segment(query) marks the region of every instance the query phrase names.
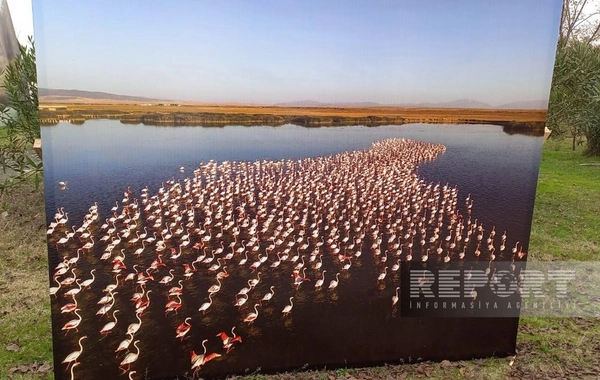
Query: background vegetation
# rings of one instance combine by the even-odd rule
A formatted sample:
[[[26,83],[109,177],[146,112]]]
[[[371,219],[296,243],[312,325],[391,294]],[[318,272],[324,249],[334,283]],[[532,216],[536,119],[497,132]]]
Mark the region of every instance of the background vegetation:
[[[564,0],[559,40],[553,77],[553,81],[548,112],[547,124],[557,138],[571,137],[572,141],[572,148],[581,143],[586,146],[585,154],[600,156],[600,45],[600,13],[598,7],[598,3],[586,0]]]
[[[4,80],[3,87],[7,94],[12,112],[7,109],[0,111],[0,123],[3,127],[0,131],[0,168],[4,174],[3,179],[0,183],[0,194],[15,186],[33,179],[36,189],[41,182],[43,166],[41,160],[33,150],[33,144],[36,138],[40,138],[40,129],[38,109],[37,77],[34,42],[30,37],[30,46],[20,46],[20,52],[16,59],[12,61],[4,72]]]

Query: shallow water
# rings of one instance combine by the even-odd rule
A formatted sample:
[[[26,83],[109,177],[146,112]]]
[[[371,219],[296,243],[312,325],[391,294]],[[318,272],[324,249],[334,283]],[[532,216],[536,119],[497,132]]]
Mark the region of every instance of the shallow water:
[[[364,127],[359,126],[310,128],[288,125],[277,127],[162,127],[139,125],[126,125],[114,120],[91,120],[82,125],[63,123],[42,129],[43,134],[47,209],[51,217],[60,205],[70,211],[70,218],[80,224],[87,209],[96,201],[108,211],[129,185],[136,192],[147,185],[151,191],[156,191],[162,182],[172,178],[179,179],[191,176],[191,171],[202,162],[227,160],[292,159],[330,155],[345,151],[367,149],[372,142],[392,137],[401,137],[444,144],[448,150],[435,161],[421,166],[418,171],[425,180],[457,185],[463,199],[470,193],[483,223],[496,225],[498,230],[511,229],[527,231],[521,239],[525,241],[528,234],[542,141],[541,137],[505,134],[500,126],[480,125],[446,125],[410,124],[398,126]],[[58,181],[68,181],[68,191],[58,191]],[[188,169],[184,174],[177,170],[182,166]]]
[[[43,128],[47,212],[50,220],[58,207],[65,207],[74,226],[79,226],[89,207],[98,201],[100,222],[111,215],[110,208],[123,198],[123,192],[129,185],[136,198],[145,185],[153,195],[165,180],[187,178],[200,163],[267,159],[296,159],[329,155],[368,148],[372,142],[394,137],[400,137],[444,144],[448,149],[434,161],[421,164],[417,171],[424,180],[458,187],[460,206],[469,195],[474,200],[473,215],[488,228],[494,225],[499,234],[506,229],[510,242],[520,241],[527,248],[542,138],[505,134],[500,126],[480,125],[405,125],[401,126],[304,128],[290,125],[279,127],[228,127],[220,128],[131,126],[108,120],[96,120],[80,125],[62,124]],[[153,289],[151,302],[135,340],[139,339],[140,357],[131,367],[139,375],[147,371],[151,378],[169,377],[190,371],[190,350],[202,353],[202,339],[209,339],[206,350],[224,355],[203,366],[200,376],[221,376],[234,372],[299,368],[306,364],[310,367],[357,365],[398,362],[410,358],[447,359],[510,353],[516,338],[517,319],[463,319],[401,318],[397,309],[389,307],[395,286],[401,284],[400,273],[390,277],[382,287],[372,280],[379,273],[373,258],[363,254],[360,267],[340,276],[340,286],[334,291],[315,291],[312,283],[304,284],[296,292],[287,273],[272,272],[261,281],[241,312],[233,304],[235,294],[255,275],[245,267],[227,266],[230,273],[207,313],[198,312],[198,307],[208,300],[206,289],[217,282],[205,272],[185,284],[184,302],[178,313],[165,316],[164,305],[168,299],[165,289],[175,285],[183,271],[177,266],[176,278],[170,286],[149,282],[148,289]],[[127,325],[136,321],[134,308],[129,300],[135,290],[133,285],[119,287],[114,309],[120,310],[114,331],[101,341],[100,328],[113,318],[105,316],[99,323],[96,301],[103,295],[102,288],[114,281],[114,275],[98,270],[92,289],[82,291],[77,297],[83,319],[78,332],[69,332],[66,338],[60,329],[73,315],[60,314],[60,307],[68,301],[62,296],[52,302],[56,363],[77,348],[77,338],[87,334],[80,365],[73,370],[80,378],[94,378],[102,374],[117,379],[119,360],[115,360],[114,349],[125,336]],[[251,326],[240,321],[250,312],[255,301],[268,291],[270,285],[278,285],[273,300],[258,308],[259,317]],[[90,279],[90,270],[98,265],[102,249],[96,245],[93,254],[85,255],[78,264],[78,277]],[[244,340],[226,354],[216,333],[230,331],[232,326]],[[183,343],[174,338],[176,326],[191,315],[193,327]],[[58,250],[50,243],[50,268],[54,268],[63,254],[76,250],[72,244]],[[284,319],[280,313],[291,295],[295,296],[293,313]],[[57,379],[69,377],[64,364],[57,367]],[[324,261],[323,268],[330,275],[336,271],[332,262]],[[69,190],[58,190],[58,181],[67,181]],[[157,281],[169,272],[165,267],[154,276]],[[147,257],[138,263],[146,268],[154,257]],[[314,281],[319,273],[311,270],[307,273]]]

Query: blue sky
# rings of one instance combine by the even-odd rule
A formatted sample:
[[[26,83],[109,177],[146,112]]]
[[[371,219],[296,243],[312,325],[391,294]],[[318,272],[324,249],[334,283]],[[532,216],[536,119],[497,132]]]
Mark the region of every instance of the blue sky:
[[[165,1],[92,1],[70,0],[53,1],[33,0],[34,23],[40,87],[101,91],[165,99],[268,104],[309,99],[327,102],[374,102],[389,104],[449,101],[466,98],[497,105],[510,102],[548,98],[562,0],[504,0],[500,1],[460,0],[337,1],[332,0],[214,1],[193,0]]]

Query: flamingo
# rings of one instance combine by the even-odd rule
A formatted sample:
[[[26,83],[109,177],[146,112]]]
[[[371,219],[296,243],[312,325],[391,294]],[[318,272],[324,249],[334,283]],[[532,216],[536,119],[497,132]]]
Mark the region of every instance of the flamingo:
[[[387,274],[387,269],[389,268],[385,267],[384,270],[384,272],[380,273],[377,280],[379,283],[379,281],[383,281],[385,278]]]
[[[142,240],[142,244],[143,242],[143,240],[148,236],[147,227],[142,228],[144,229],[144,233],[139,235],[139,239]]]
[[[141,292],[137,292],[133,294],[131,299],[130,300],[136,303],[138,302],[138,300],[142,299],[145,294],[145,290],[146,290],[143,284],[141,285],[140,286],[142,291]],[[137,286],[136,289],[137,291]]]
[[[56,299],[56,294],[61,287],[61,283],[58,281],[58,277],[56,276],[54,276],[53,279],[57,284],[59,286],[55,287],[49,287],[50,295],[55,297]]]
[[[281,257],[279,253],[277,253],[278,260],[274,261],[270,266],[272,268],[276,268],[280,266],[282,259],[281,261]]]
[[[248,294],[243,294],[241,295],[246,297],[243,297],[237,298],[237,294],[236,297],[236,301],[234,304],[234,306],[238,306],[239,307],[243,306],[249,298]],[[270,294],[269,292],[268,294]]]
[[[74,271],[75,271],[75,267],[71,269],[72,276],[66,278],[61,281],[61,284],[66,286],[71,284],[74,283],[77,277]]]
[[[142,254],[145,249],[145,242],[146,241],[142,240],[142,247],[138,248],[134,253],[135,256],[138,257]]]
[[[260,259],[261,255],[259,255],[259,260],[256,261],[251,264],[250,268],[253,272],[259,268],[261,266],[262,262]]]
[[[323,286],[325,275],[326,270],[323,270],[322,274],[322,278],[317,280],[315,283],[315,289],[321,289],[322,285]]]
[[[222,254],[224,250],[224,246],[223,241],[220,241],[220,243],[221,247],[220,247],[215,250],[215,254],[218,255]]]
[[[114,305],[115,300],[114,299],[114,294],[118,294],[118,292],[108,292],[108,294],[102,297],[102,298],[96,303],[104,306],[112,302]],[[102,313],[100,311],[96,314],[103,314],[107,311],[110,310],[111,305],[109,308]]]
[[[81,343],[82,341],[83,340],[87,338],[87,336],[83,336],[79,339],[78,343],[79,347],[79,351],[70,352],[62,362],[62,364],[67,363],[66,371],[67,370],[68,370],[70,365],[73,363],[77,363],[77,358],[81,355],[83,351],[83,347]]]
[[[209,361],[213,359],[221,356],[220,354],[216,353],[206,354],[206,349],[205,342],[209,340],[206,340],[208,339],[203,340],[202,345],[204,349],[204,353],[200,355],[197,355],[192,349],[191,354],[191,360],[192,364],[191,369],[194,369],[194,373],[195,373],[199,370],[201,366],[205,364]]]
[[[90,238],[91,242],[87,242],[82,248],[84,250],[90,250],[94,245],[94,241],[93,236],[90,236]]]
[[[120,311],[119,310],[115,310],[113,313],[113,315],[114,321],[108,322],[100,331],[101,334],[106,336],[109,332],[110,333],[112,329],[116,326],[117,320],[116,313]]]
[[[211,255],[211,257],[208,257],[203,260],[202,263],[209,264],[215,259],[215,250],[212,250]]]
[[[184,266],[184,277],[188,280],[190,279],[197,270],[195,266],[195,263],[198,261],[194,261],[191,263],[191,267],[189,264],[185,263]]]
[[[339,276],[340,272],[336,273],[336,279],[331,281],[329,285],[329,289],[334,289],[338,286],[339,282]]]
[[[77,312],[81,310],[79,309],[75,309],[74,312],[76,316],[77,314],[78,319],[74,319],[66,323],[61,329],[66,331],[65,335],[67,335],[70,330],[73,329],[78,332],[78,327],[81,322],[82,318]]]
[[[248,259],[247,252],[244,252],[245,257],[239,261],[238,265],[242,266],[245,265]]]
[[[218,258],[216,263],[212,265],[208,268],[209,271],[214,272],[218,270],[221,266],[221,258]]]
[[[182,252],[182,245],[179,245],[179,250],[178,252],[175,248],[171,248],[171,254],[170,259],[172,259],[175,264],[178,258],[181,256]]]
[[[145,239],[144,240],[146,243],[151,244],[155,242],[156,240],[156,232],[153,232],[153,236],[152,237],[148,237]]]
[[[214,293],[210,293],[208,297],[209,298],[209,302],[204,302],[198,310],[198,311],[202,311],[204,315],[206,311],[210,306],[211,306],[213,301],[212,302],[212,297]]]
[[[130,368],[131,364],[137,360],[139,356],[140,351],[138,346],[136,345],[141,341],[137,340],[133,343],[138,352],[135,353],[129,352],[121,362],[119,368],[123,371],[122,374],[123,374],[131,369]],[[127,365],[127,369],[126,369],[122,367],[126,365]]]
[[[310,279],[306,277],[305,273],[306,269],[307,268],[303,268],[303,272],[302,276],[297,273],[297,271],[294,272],[294,277],[295,275],[294,281],[295,286],[296,284],[296,289],[298,289],[301,284],[305,281],[310,281]]]
[[[146,292],[146,301],[142,301],[141,299],[137,301],[136,302],[136,314],[142,314],[143,312],[150,304],[149,294],[153,291],[152,290],[148,290],[148,292]]]
[[[296,270],[300,270],[304,267],[305,263],[304,261],[305,257],[303,255],[301,258],[301,263],[299,263],[293,268]]]
[[[519,244],[521,242],[517,241],[515,245],[512,249],[512,253],[515,254],[517,253]]]
[[[236,250],[236,253],[240,255],[245,252],[245,240],[242,240],[241,245],[241,247]]]
[[[396,287],[395,295],[392,298],[392,306],[393,306],[397,303],[399,299],[398,292],[400,288],[401,287]]]
[[[243,288],[238,292],[236,296],[243,295],[247,295],[250,290],[252,290],[252,287],[250,285],[251,280],[248,280],[248,287]]]
[[[271,286],[270,288],[270,292],[265,294],[261,300],[261,305],[263,301],[268,301],[273,297],[274,293],[274,286]]]
[[[180,280],[178,281],[179,287],[172,287],[169,289],[168,294],[169,296],[173,296],[179,294],[180,296],[183,292],[183,287],[182,280]]]
[[[52,222],[49,226],[47,230],[47,235],[52,235],[54,232],[57,225],[57,222]]]
[[[179,294],[174,296],[178,298],[178,301],[172,300],[168,301],[166,305],[165,306],[165,316],[168,312],[173,311],[177,314],[177,310],[182,307],[182,302]]]
[[[129,333],[127,333],[127,334],[129,338],[127,338],[120,342],[120,343],[115,351],[117,353],[124,350],[128,349],[133,339],[134,335]]]
[[[284,317],[290,314],[292,310],[293,306],[293,302],[292,301],[294,297],[290,297],[289,299],[290,305],[286,305],[282,311],[282,313]]]
[[[69,218],[68,217],[68,213],[65,212],[63,216],[65,216],[60,219],[59,221],[58,219],[58,224],[65,225],[67,222]]]
[[[217,279],[221,279],[229,277],[229,273],[227,271],[227,266],[223,266],[223,271],[217,273],[216,277]]]
[[[115,284],[110,284],[105,287],[104,291],[107,292],[111,292],[115,290],[118,287],[119,283],[118,279],[120,276],[120,274],[116,274],[115,279]]]
[[[198,367],[203,364],[204,356],[205,355],[207,350],[205,345],[208,340],[209,339],[205,339],[202,341],[203,353],[204,354],[198,355],[197,355],[193,349],[191,352],[192,369],[194,369],[196,365]]]
[[[219,278],[215,279],[217,280],[218,285],[212,285],[208,290],[209,293],[212,294],[219,292],[221,288],[221,283]]]
[[[169,271],[169,275],[163,277],[159,282],[160,284],[164,284],[166,285],[170,283],[174,278],[173,271],[174,273],[174,269],[170,269]]]
[[[257,277],[258,278],[249,280],[249,284],[251,288],[253,288],[259,283],[260,279],[261,272],[259,272],[257,273]]]
[[[137,277],[139,277],[139,270],[136,268],[140,265],[136,264],[132,266],[135,272],[130,273],[124,278],[123,283],[127,282],[128,281],[132,281],[136,280]]]
[[[74,303],[69,303],[61,307],[61,313],[68,313],[74,311],[77,307],[77,301],[74,295],[72,295]]]
[[[92,277],[91,279],[88,279],[82,282],[81,285],[83,289],[87,288],[94,282],[95,278],[94,272],[97,270],[95,268],[91,270],[90,273]]]
[[[522,245],[519,249],[519,252],[518,250],[517,255],[519,259],[523,259],[523,256],[524,258],[526,254],[527,256],[527,252],[523,252],[522,249]]]
[[[261,305],[259,304],[255,304],[254,307],[254,311],[256,312],[252,313],[252,312],[248,314],[244,320],[244,322],[246,322],[250,324],[255,321],[258,316],[258,312],[257,307]]]
[[[76,295],[81,291],[82,287],[82,286],[80,282],[82,280],[78,279],[77,278],[76,283],[78,286],[78,288],[75,288],[71,289],[64,294],[66,296],[72,296],[74,297]]]
[[[65,274],[68,270],[69,267],[68,262],[68,258],[66,255],[63,259],[63,261],[56,266],[54,276],[59,276]]]
[[[138,323],[134,323],[136,322],[130,324],[127,329],[127,334],[134,334],[140,329],[142,322],[138,313],[136,313],[136,317],[138,321]]]
[[[189,332],[191,328],[191,324],[187,321],[192,319],[190,318],[192,317],[188,317],[177,327],[176,332],[176,338],[179,338],[182,342],[185,337],[185,335]]]
[[[215,336],[222,338],[223,348],[227,348],[227,352],[228,354],[231,349],[233,349],[233,345],[236,341],[241,343],[243,341],[242,340],[241,336],[237,336],[234,332],[235,328],[235,326],[233,326],[231,332],[233,336],[229,337],[225,332],[221,332]]]
[[[345,263],[342,269],[342,270],[346,271],[350,269],[349,268],[351,267],[351,261],[349,258],[348,261],[346,264]]]
[[[72,265],[76,265],[80,257],[80,252],[83,250],[80,248],[78,249],[77,250],[77,255],[75,257],[71,258],[67,261],[67,263],[69,266]]]
[[[318,270],[319,269],[322,267],[322,254],[320,254],[319,256],[319,260],[316,264],[315,262],[314,268]]]

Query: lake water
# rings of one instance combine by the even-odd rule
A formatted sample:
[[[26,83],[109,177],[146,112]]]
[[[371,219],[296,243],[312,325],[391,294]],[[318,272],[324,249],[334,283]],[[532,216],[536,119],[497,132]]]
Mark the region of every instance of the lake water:
[[[505,134],[500,126],[476,125],[411,124],[398,126],[364,127],[359,126],[316,128],[307,128],[291,125],[276,127],[242,127],[230,126],[222,128],[186,127],[160,127],[140,125],[125,125],[113,120],[91,120],[82,125],[63,123],[42,129],[46,188],[46,206],[51,216],[60,205],[68,210],[72,219],[81,222],[83,216],[94,202],[112,207],[128,186],[137,191],[146,186],[154,193],[166,180],[187,178],[201,162],[226,160],[291,159],[331,155],[345,151],[366,149],[375,141],[393,137],[401,137],[444,144],[447,148],[446,153],[433,162],[422,165],[418,172],[425,180],[458,186],[463,200],[470,192],[481,221],[502,231],[506,229],[527,231],[518,238],[526,243],[529,229],[543,137]],[[58,191],[58,181],[68,181],[68,191]],[[185,173],[178,172],[181,166],[189,170]]]
[[[342,152],[367,149],[373,142],[389,138],[406,138],[446,145],[447,150],[433,161],[421,164],[417,172],[425,181],[458,186],[460,206],[469,195],[474,202],[472,216],[488,228],[494,225],[499,234],[506,230],[511,242],[519,241],[527,248],[543,137],[505,134],[499,125],[435,125],[419,124],[396,126],[307,128],[291,125],[276,127],[160,127],[140,125],[125,125],[113,120],[93,120],[81,125],[63,123],[42,129],[47,214],[50,222],[57,208],[64,207],[69,214],[69,224],[78,227],[91,204],[98,201],[100,221],[111,216],[110,208],[123,198],[123,191],[129,186],[136,197],[145,186],[153,195],[166,180],[181,180],[192,175],[193,169],[206,162],[295,159],[334,155]],[[140,375],[147,369],[152,379],[189,372],[191,350],[202,353],[201,340],[208,339],[208,352],[220,352],[224,356],[202,366],[201,376],[222,376],[231,372],[290,369],[304,367],[362,365],[397,362],[408,358],[447,359],[510,353],[514,345],[518,320],[514,318],[469,320],[401,318],[389,309],[389,301],[394,289],[390,284],[384,291],[358,273],[378,274],[365,257],[362,271],[352,275],[357,288],[345,287],[325,296],[314,293],[312,285],[297,292],[293,314],[287,319],[281,318],[280,309],[287,304],[292,280],[273,275],[270,281],[285,283],[286,292],[278,291],[272,306],[260,307],[261,318],[254,325],[236,324],[236,331],[245,340],[225,356],[215,335],[222,331],[229,332],[240,312],[231,303],[217,299],[206,316],[198,312],[198,306],[206,301],[206,288],[215,282],[207,276],[186,284],[185,302],[178,314],[165,317],[163,305],[169,299],[164,292],[164,285],[153,284],[152,302],[159,307],[149,308],[139,333],[140,358],[130,367]],[[74,372],[83,378],[109,374],[111,378],[118,378],[118,361],[114,359],[114,349],[125,336],[126,325],[137,320],[129,300],[135,287],[120,290],[115,302],[120,310],[114,332],[101,341],[98,330],[113,317],[98,322],[96,301],[103,295],[102,288],[115,280],[113,274],[99,272],[92,289],[82,291],[77,297],[83,319],[78,333],[71,332],[65,337],[60,329],[73,315],[60,314],[60,307],[67,302],[62,295],[52,301],[56,367],[68,353],[77,349],[77,339],[86,334],[89,339],[83,341],[84,351]],[[234,271],[220,294],[235,294],[245,283],[251,272]],[[95,246],[95,257],[88,256],[78,263],[77,276],[85,280],[96,265],[103,250]],[[65,254],[73,255],[76,249],[72,244],[57,251],[55,244],[49,244],[50,268],[54,268]],[[183,343],[173,338],[175,327],[190,315],[194,326]],[[63,364],[56,371],[57,379],[70,377]],[[261,282],[256,291],[262,295],[269,289],[268,283]],[[68,190],[59,190],[58,181],[67,181]],[[162,269],[156,280],[168,273]]]

